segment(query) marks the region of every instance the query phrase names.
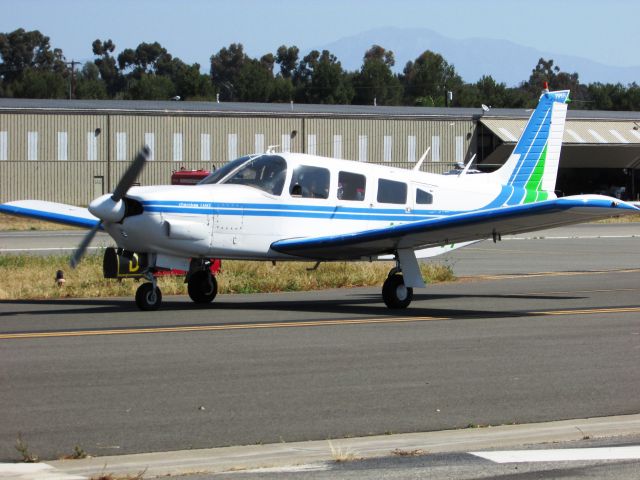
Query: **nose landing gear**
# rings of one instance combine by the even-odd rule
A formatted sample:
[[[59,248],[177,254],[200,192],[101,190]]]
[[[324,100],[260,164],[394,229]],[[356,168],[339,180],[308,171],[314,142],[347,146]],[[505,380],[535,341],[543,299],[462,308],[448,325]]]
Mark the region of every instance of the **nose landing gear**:
[[[144,277],[151,282],[147,283],[144,283],[137,289],[135,298],[136,304],[140,310],[149,311],[157,310],[160,306],[162,302],[162,294],[157,285],[157,281],[155,277],[151,272],[147,272]]]

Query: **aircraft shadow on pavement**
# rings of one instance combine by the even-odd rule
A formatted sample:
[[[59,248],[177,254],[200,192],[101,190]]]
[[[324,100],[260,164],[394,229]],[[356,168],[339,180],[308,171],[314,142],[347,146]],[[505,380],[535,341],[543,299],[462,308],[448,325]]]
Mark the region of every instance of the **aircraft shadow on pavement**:
[[[466,309],[455,306],[455,300],[469,298],[495,300],[512,300],[516,299],[537,300],[544,300],[547,307],[550,301],[574,300],[584,298],[579,296],[492,294],[415,294],[413,304],[409,309],[390,310],[381,302],[379,294],[355,293],[347,298],[333,299],[279,300],[233,301],[233,296],[220,296],[225,299],[204,305],[194,304],[187,299],[178,301],[171,298],[164,301],[160,311],[140,312],[133,301],[129,299],[56,299],[34,300],[1,300],[0,306],[18,305],[21,307],[5,311],[0,311],[0,317],[9,317],[17,315],[51,316],[62,315],[70,316],[93,314],[98,315],[134,312],[132,318],[156,318],[158,324],[161,320],[162,312],[170,312],[173,319],[176,312],[202,311],[220,315],[228,312],[238,319],[232,321],[227,317],[198,316],[196,324],[210,324],[212,321],[220,325],[246,322],[234,312],[246,311],[251,312],[260,311],[265,312],[264,321],[296,321],[270,318],[269,312],[316,313],[318,316],[306,316],[297,321],[304,322],[315,319],[328,319],[322,314],[329,314],[351,316],[392,317],[433,316],[459,319],[485,317],[492,318],[523,316],[530,316],[532,313],[526,309]],[[436,308],[422,307],[417,302],[426,302],[435,300],[451,300],[452,307],[440,306]],[[30,304],[36,308],[29,309]]]

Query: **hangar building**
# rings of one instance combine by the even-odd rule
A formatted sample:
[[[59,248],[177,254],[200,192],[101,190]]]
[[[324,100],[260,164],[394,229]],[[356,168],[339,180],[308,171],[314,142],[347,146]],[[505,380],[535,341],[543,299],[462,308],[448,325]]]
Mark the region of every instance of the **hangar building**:
[[[479,170],[495,169],[504,162],[513,148],[530,114],[530,110],[400,107],[146,101],[104,101],[0,99],[0,202],[31,198],[83,205],[112,189],[139,148],[146,143],[151,147],[152,159],[139,180],[141,185],[168,184],[173,171],[181,169],[211,169],[241,155],[265,151],[269,145],[278,145],[279,149],[382,164],[410,169],[427,148],[431,148],[422,169],[436,173],[448,172],[459,162],[466,162],[474,156]],[[577,111],[569,108],[557,188],[562,193],[605,193],[628,199],[637,199],[640,192],[640,112]]]

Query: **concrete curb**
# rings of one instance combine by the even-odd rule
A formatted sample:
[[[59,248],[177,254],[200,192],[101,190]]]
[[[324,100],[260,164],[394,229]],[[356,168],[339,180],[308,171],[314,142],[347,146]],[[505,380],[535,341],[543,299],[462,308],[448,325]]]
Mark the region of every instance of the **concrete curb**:
[[[90,477],[110,473],[116,476],[136,475],[144,471],[144,478],[160,476],[200,473],[215,473],[260,468],[289,466],[334,461],[337,454],[350,455],[356,458],[368,458],[390,456],[394,450],[407,451],[420,450],[426,453],[459,452],[510,447],[521,445],[578,440],[586,438],[600,438],[640,434],[640,414],[632,415],[570,420],[522,425],[510,425],[483,428],[389,435],[330,440],[231,447],[100,457],[78,460],[65,460],[46,462],[54,468],[69,475]]]

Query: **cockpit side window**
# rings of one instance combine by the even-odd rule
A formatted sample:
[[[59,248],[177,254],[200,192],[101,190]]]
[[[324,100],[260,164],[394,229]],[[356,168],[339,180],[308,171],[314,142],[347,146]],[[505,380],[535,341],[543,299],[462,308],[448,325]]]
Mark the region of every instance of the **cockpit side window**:
[[[341,200],[363,201],[364,200],[366,185],[366,176],[349,172],[339,171],[338,183],[337,198]]]
[[[213,172],[209,175],[199,182],[199,184],[214,184],[219,182],[235,170],[255,156],[255,155],[251,156],[245,156],[231,161],[227,163],[217,170]]]
[[[287,167],[286,161],[281,157],[276,155],[261,155],[254,158],[244,165],[231,176],[222,182],[226,184],[234,184],[251,186],[277,196],[281,195],[284,185],[286,175]]]
[[[380,203],[401,204],[405,204],[407,199],[407,185],[406,183],[383,179],[379,179],[378,185],[377,200]]]
[[[329,195],[330,179],[330,173],[328,169],[319,167],[300,165],[293,172],[289,191],[291,196],[295,197],[327,199]]]

